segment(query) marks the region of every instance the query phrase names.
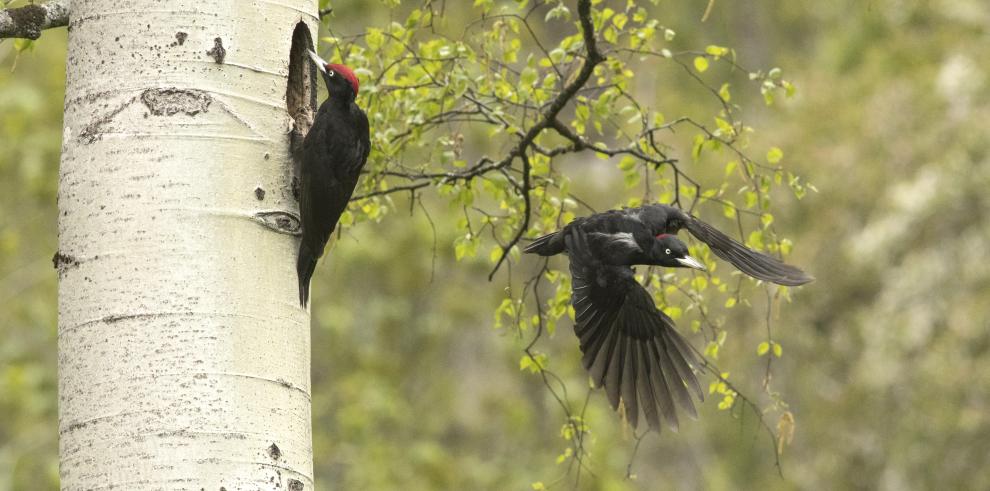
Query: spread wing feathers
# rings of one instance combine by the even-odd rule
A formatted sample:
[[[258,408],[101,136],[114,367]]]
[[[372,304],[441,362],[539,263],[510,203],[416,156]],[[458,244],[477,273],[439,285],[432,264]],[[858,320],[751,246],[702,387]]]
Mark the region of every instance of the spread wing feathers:
[[[572,275],[573,303],[576,315],[575,332],[579,338],[583,356],[582,362],[596,385],[603,387],[613,408],[620,409],[620,403],[631,426],[637,427],[641,407],[650,428],[660,432],[661,418],[675,432],[679,426],[675,403],[692,417],[697,415],[689,389],[703,402],[704,393],[691,367],[701,365],[690,346],[676,331],[672,320],[657,309],[650,294],[633,278],[633,270],[627,267],[605,265],[593,257],[588,247],[586,233],[576,228],[564,237],[570,257],[570,268]]]
[[[776,258],[751,250],[710,225],[689,215],[684,224],[688,231],[695,237],[709,246],[715,255],[730,262],[741,271],[755,278],[787,286],[795,286],[807,283],[815,279],[800,269],[782,262]]]

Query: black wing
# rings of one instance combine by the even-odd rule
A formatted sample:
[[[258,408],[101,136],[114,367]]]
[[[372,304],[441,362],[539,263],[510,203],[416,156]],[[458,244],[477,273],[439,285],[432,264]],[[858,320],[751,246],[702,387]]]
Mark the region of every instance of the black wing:
[[[635,429],[641,407],[651,429],[660,430],[661,416],[675,432],[679,426],[674,401],[695,418],[697,414],[687,387],[692,388],[699,400],[703,400],[703,393],[691,366],[701,366],[690,346],[676,331],[672,320],[657,309],[650,294],[635,280],[630,267],[605,265],[591,254],[585,232],[576,227],[564,237],[570,257],[570,268],[572,275],[572,300],[576,314],[575,331],[580,340],[580,346],[584,355],[582,361],[596,385],[603,386],[613,407],[618,410],[621,402],[627,419]]]
[[[710,225],[690,215],[684,214],[683,225],[692,235],[709,246],[715,255],[728,261],[741,271],[755,278],[787,286],[799,286],[815,279],[795,266],[789,265],[773,257],[751,250]]]
[[[366,162],[371,150],[370,139],[370,126],[365,112],[354,104],[351,109],[356,125],[360,150],[359,151],[358,167],[354,172],[358,175]]]
[[[370,150],[369,126],[365,113],[355,106],[345,111],[334,109],[329,101],[324,104],[303,144],[303,160],[301,170],[301,204],[304,233],[307,226],[311,228],[312,234],[306,234],[321,250],[328,240],[342,214],[346,209]]]
[[[299,281],[300,303],[304,307],[308,302],[309,284],[319,258],[323,255],[325,247],[342,214],[346,209],[370,150],[369,124],[366,115],[353,103],[346,113],[335,110],[331,101],[326,101],[321,107],[313,125],[302,144],[301,155],[299,206],[302,225],[302,235],[297,262],[297,273]]]

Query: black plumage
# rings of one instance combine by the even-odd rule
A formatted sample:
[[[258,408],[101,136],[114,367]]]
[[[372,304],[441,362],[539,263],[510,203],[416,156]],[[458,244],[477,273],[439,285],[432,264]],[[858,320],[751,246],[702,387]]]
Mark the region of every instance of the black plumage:
[[[579,227],[587,233],[618,234],[631,234],[641,246],[650,238],[663,234],[674,234],[686,228],[694,237],[708,245],[715,255],[730,262],[739,270],[755,278],[787,286],[795,286],[807,283],[815,279],[800,269],[767,255],[751,250],[710,225],[675,207],[659,204],[653,204],[640,207],[609,211],[574,220],[561,231],[545,235],[535,240],[525,248],[524,252],[548,256],[558,254],[565,250],[565,239],[568,230]],[[614,257],[609,256],[601,259],[614,264],[647,264],[640,262],[629,262],[627,257],[621,255]]]
[[[300,305],[305,307],[308,302],[310,281],[318,260],[348,203],[370,151],[370,135],[368,119],[355,102],[359,86],[358,80],[352,71],[344,65],[326,63],[311,51],[310,56],[318,66],[329,92],[328,98],[320,107],[310,130],[303,141],[300,153],[300,193],[299,197],[302,232],[297,262]]]
[[[702,264],[688,255],[688,247],[674,235],[683,228],[709,246],[718,257],[725,259],[750,276],[784,285],[801,285],[813,279],[802,271],[777,259],[749,249],[711,226],[677,208],[663,204],[610,211],[576,219],[559,231],[540,237],[525,248],[525,252],[547,256],[568,252],[572,277],[572,301],[576,316],[575,328],[583,355],[582,361],[596,385],[603,387],[613,408],[623,410],[632,427],[637,427],[641,410],[651,429],[659,430],[661,419],[676,430],[678,422],[675,406],[679,406],[691,416],[696,415],[690,391],[703,401],[703,392],[693,371],[700,363],[691,346],[677,333],[672,319],[657,308],[647,290],[634,279],[633,265],[653,265],[704,269]]]
[[[632,244],[624,238],[617,241],[602,233],[587,233],[580,227],[565,230],[563,242],[569,256],[572,279],[572,301],[576,316],[575,329],[583,354],[582,363],[597,386],[603,387],[613,408],[624,411],[625,418],[633,428],[637,427],[641,409],[651,429],[659,431],[661,420],[665,420],[670,428],[676,431],[678,427],[676,404],[694,418],[697,414],[688,389],[701,401],[704,395],[692,368],[701,366],[691,347],[677,332],[672,319],[657,308],[650,293],[634,279],[634,270],[627,265],[610,263],[601,258],[613,257],[616,248],[631,249]],[[640,258],[646,264],[702,268],[700,264],[687,254],[687,246],[673,235],[651,237],[650,252]]]

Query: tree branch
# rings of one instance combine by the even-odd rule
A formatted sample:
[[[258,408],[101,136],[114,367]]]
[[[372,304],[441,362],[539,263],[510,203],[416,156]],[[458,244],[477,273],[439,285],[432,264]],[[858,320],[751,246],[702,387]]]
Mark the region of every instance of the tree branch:
[[[578,13],[582,30],[587,56],[577,76],[557,95],[543,115],[542,119],[536,124],[530,128],[516,147],[510,154],[518,157],[527,148],[542,131],[552,126],[558,115],[588,81],[593,73],[595,67],[606,59],[598,50],[591,14],[591,0],[578,0]]]
[[[524,199],[523,223],[509,242],[502,246],[502,252],[500,257],[488,276],[488,280],[491,281],[503,262],[509,254],[511,250],[519,241],[525,232],[528,230],[532,208],[530,195],[531,187],[530,180],[531,166],[528,156],[523,152],[520,156],[523,163],[523,183],[520,192]]]
[[[53,0],[40,4],[32,4],[18,8],[8,9],[0,11],[0,38],[25,38],[34,40],[40,37],[42,31],[46,29],[67,26],[69,21],[70,0]]]

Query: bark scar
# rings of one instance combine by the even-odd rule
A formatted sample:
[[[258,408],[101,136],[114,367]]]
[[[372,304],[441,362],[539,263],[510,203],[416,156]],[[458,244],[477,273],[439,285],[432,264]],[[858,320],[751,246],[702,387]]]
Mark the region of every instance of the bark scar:
[[[223,64],[225,59],[226,54],[226,50],[223,46],[222,39],[223,38],[217,37],[214,40],[214,45],[211,50],[207,51],[207,55],[212,56],[217,64]]]
[[[279,233],[298,236],[301,235],[301,222],[297,215],[283,211],[262,211],[254,214],[252,218],[263,226]]]
[[[79,266],[80,262],[78,259],[71,255],[57,251],[52,258],[53,266],[57,270],[60,278],[67,270]]]
[[[282,452],[276,444],[277,443],[273,443],[266,449],[268,454],[272,459],[276,461],[280,459],[282,455]]]
[[[136,101],[136,97],[133,97],[109,112],[97,118],[85,126],[81,131],[79,135],[80,141],[85,144],[91,144],[101,139],[103,134],[104,127],[110,123],[115,117],[130,105]]]
[[[150,88],[141,93],[141,100],[151,113],[157,116],[172,116],[179,113],[194,116],[202,112],[207,112],[214,99],[204,91],[193,89],[180,89],[173,87],[171,88]]]

